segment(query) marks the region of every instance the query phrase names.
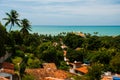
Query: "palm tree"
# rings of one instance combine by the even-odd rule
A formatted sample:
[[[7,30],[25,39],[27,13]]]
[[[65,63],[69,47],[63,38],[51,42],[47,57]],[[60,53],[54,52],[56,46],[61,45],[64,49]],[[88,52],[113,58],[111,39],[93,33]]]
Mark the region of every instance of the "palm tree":
[[[11,10],[10,13],[6,13],[6,16],[7,14],[8,18],[3,18],[3,20],[7,20],[7,22],[5,24],[6,27],[8,24],[11,24],[9,31],[11,31],[13,25],[14,27],[14,24],[18,24],[16,25],[20,26],[19,23],[20,20],[18,19],[19,15],[16,10]]]
[[[19,26],[23,29],[20,30],[21,33],[25,35],[30,33],[28,32],[31,31],[31,27],[30,23],[28,19],[24,19],[22,20],[21,21],[21,26]]]

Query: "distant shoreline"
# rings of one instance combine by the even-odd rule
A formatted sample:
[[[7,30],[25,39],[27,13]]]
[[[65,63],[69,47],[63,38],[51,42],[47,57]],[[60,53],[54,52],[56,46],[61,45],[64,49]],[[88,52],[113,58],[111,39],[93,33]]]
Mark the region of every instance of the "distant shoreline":
[[[120,26],[118,26],[114,25],[116,26],[109,25],[111,26],[84,26],[86,25],[82,26],[78,26],[70,25],[71,26],[67,25],[64,26],[60,25],[32,25],[32,32],[29,33],[36,33],[46,35],[46,34],[49,35],[57,35],[63,32],[78,32],[89,33],[93,35],[95,33],[93,32],[98,32],[98,34],[96,35],[101,36],[115,36],[120,35]],[[12,30],[20,30],[20,28],[18,27],[13,27]],[[10,28],[6,27],[9,28],[7,30]]]

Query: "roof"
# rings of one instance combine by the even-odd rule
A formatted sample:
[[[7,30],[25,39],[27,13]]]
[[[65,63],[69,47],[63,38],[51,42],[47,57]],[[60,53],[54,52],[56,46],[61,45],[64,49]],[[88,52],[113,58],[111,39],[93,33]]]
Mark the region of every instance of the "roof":
[[[65,57],[67,53],[67,51],[66,50],[63,51],[64,55]]]
[[[10,80],[6,78],[5,78],[0,76],[0,80]]]
[[[46,77],[45,80],[65,80],[63,79],[54,78],[50,77]]]
[[[63,79],[67,78],[67,73],[65,71],[61,70],[48,70],[41,68],[37,69],[27,69],[24,71],[28,74],[30,74],[36,77],[36,80],[44,80],[44,78],[49,77],[61,79]],[[48,80],[48,79],[47,78],[47,80]],[[51,79],[50,78],[50,80],[51,80]]]
[[[9,73],[7,74],[12,74],[13,75],[14,74],[14,70],[6,69],[1,69],[0,72]]]
[[[112,80],[112,76],[105,76],[100,80]]]
[[[85,74],[88,73],[88,67],[86,66],[81,66],[80,68],[76,68],[75,70],[81,72]]]
[[[0,64],[1,65],[0,68],[1,66],[0,72],[9,73],[10,74],[14,74],[14,65],[12,63],[4,62]]]
[[[11,63],[7,62],[3,62],[2,64],[1,62],[1,67],[5,69],[9,69],[14,70],[14,65]]]
[[[45,63],[43,64],[43,68],[37,68],[37,69],[27,69],[25,71],[27,74],[31,74],[31,75],[35,76],[36,80],[58,80],[59,79],[60,80],[61,79],[61,80],[67,78],[67,72],[64,71],[62,70],[57,70],[57,68],[56,65],[54,63]],[[45,77],[48,77],[52,79],[49,79]],[[46,78],[46,79],[45,78]],[[57,79],[56,78],[57,78]]]
[[[56,63],[44,63],[43,65],[44,69],[51,69],[56,70],[57,68],[55,64]]]

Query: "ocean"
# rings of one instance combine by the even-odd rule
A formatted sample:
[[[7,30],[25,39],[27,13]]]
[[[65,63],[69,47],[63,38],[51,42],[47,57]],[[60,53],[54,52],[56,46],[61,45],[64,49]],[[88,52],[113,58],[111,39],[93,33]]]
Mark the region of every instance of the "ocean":
[[[62,32],[80,32],[94,34],[94,32],[98,32],[98,35],[101,36],[115,36],[120,35],[120,26],[70,26],[72,25],[68,26],[56,25],[32,25],[31,28],[32,28],[32,32],[29,33],[33,33],[44,34],[50,35],[48,34],[55,35],[56,35]],[[13,27],[12,30],[19,30],[19,28],[17,27]]]

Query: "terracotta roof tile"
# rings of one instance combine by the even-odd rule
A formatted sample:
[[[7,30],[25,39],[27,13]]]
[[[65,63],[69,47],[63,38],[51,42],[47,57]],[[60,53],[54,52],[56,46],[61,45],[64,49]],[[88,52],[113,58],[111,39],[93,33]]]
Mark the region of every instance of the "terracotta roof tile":
[[[10,69],[14,70],[14,65],[12,63],[4,62],[0,65],[2,65],[2,68],[6,69]]]
[[[55,64],[56,63],[44,63],[43,65],[44,69],[51,69],[56,70],[57,68]]]
[[[67,78],[67,73],[65,71],[59,70],[49,70],[43,69],[39,68],[41,69],[26,69],[25,72],[32,75],[36,77],[37,80],[44,80],[45,77],[51,77],[60,79],[64,79]]]
[[[14,74],[14,70],[6,69],[2,69],[0,72],[6,72],[4,73]]]
[[[85,74],[88,72],[88,67],[86,66],[81,66],[80,68],[76,68],[75,70],[81,72]]]
[[[5,78],[0,76],[0,80],[10,80],[6,78]]]
[[[112,77],[113,76],[105,76],[100,80],[113,80]]]
[[[4,62],[0,64],[0,66],[1,64],[0,69],[1,67],[0,72],[10,73],[8,74],[14,74],[14,65],[12,63]]]

